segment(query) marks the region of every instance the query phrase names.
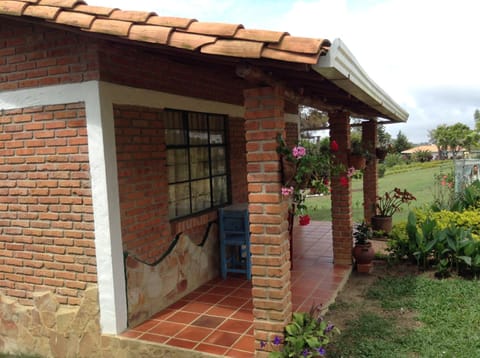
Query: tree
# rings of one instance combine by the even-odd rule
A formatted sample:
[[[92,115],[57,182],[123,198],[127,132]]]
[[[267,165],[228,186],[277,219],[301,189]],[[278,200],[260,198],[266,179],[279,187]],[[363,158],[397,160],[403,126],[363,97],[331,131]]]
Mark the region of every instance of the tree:
[[[383,125],[378,125],[377,128],[378,142],[378,146],[384,148],[388,148],[392,146],[392,139],[391,135],[387,132],[386,133],[385,126]]]
[[[480,110],[478,109],[476,109],[474,113],[475,129],[476,132],[480,132]]]
[[[399,153],[400,153],[405,150],[409,149],[413,147],[412,143],[409,142],[407,137],[400,131],[399,131],[396,138],[393,142],[393,146],[394,152]]]
[[[448,152],[451,151],[453,157],[457,156],[458,151],[464,148],[470,151],[471,147],[478,143],[478,136],[476,132],[463,123],[457,123],[448,127],[446,124],[440,125],[429,133],[432,141],[437,147],[439,149],[440,159],[444,159],[448,156]]]

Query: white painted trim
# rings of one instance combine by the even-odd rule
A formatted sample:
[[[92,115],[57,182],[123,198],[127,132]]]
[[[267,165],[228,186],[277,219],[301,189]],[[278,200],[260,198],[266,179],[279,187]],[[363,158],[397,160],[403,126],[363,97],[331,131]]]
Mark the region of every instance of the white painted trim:
[[[396,122],[406,122],[408,118],[408,113],[402,108],[368,76],[345,44],[339,39],[335,39],[326,56],[321,56],[317,64],[311,66],[312,68],[323,76],[361,101],[383,114],[385,118],[390,119]]]
[[[39,88],[0,92],[0,108],[5,110],[35,106],[85,102],[87,127],[94,216],[95,239],[100,310],[100,321],[103,334],[119,334],[127,328],[127,307],[125,273],[121,232],[120,211],[116,159],[113,104],[126,104],[144,106],[155,108],[171,108],[202,112],[225,114],[230,116],[244,118],[244,107],[237,106],[211,101],[203,100],[153,91],[133,88],[97,81],[91,81],[82,83],[50,86]]]

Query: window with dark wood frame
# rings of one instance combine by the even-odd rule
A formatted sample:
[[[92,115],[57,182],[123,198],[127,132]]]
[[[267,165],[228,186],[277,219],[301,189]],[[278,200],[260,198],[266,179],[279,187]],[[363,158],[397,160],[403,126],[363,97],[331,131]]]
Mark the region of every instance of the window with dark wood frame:
[[[190,215],[221,206],[228,202],[227,158],[226,133],[226,116],[221,115],[173,110],[165,110],[165,123],[167,154],[167,161],[169,192],[169,218],[174,219]]]

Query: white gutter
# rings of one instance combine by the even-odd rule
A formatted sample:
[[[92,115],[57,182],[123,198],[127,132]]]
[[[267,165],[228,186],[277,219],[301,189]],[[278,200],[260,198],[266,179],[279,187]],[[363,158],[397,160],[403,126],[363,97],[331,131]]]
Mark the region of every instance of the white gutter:
[[[408,118],[408,113],[402,108],[385,92],[374,82],[372,81],[343,42],[339,39],[335,39],[327,54],[321,57],[316,65],[311,65],[314,70],[353,96],[372,108],[383,114],[384,118],[389,119],[395,122],[406,122]]]

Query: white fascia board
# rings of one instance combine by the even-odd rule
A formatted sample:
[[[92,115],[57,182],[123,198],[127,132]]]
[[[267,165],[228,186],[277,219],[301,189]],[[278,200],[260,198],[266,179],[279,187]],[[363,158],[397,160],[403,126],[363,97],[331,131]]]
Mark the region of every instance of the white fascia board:
[[[402,108],[385,92],[373,81],[372,81],[346,46],[340,39],[335,39],[328,53],[320,58],[317,64],[311,66],[314,70],[356,98],[383,114],[385,118],[397,122],[405,122],[408,118],[408,113]]]

